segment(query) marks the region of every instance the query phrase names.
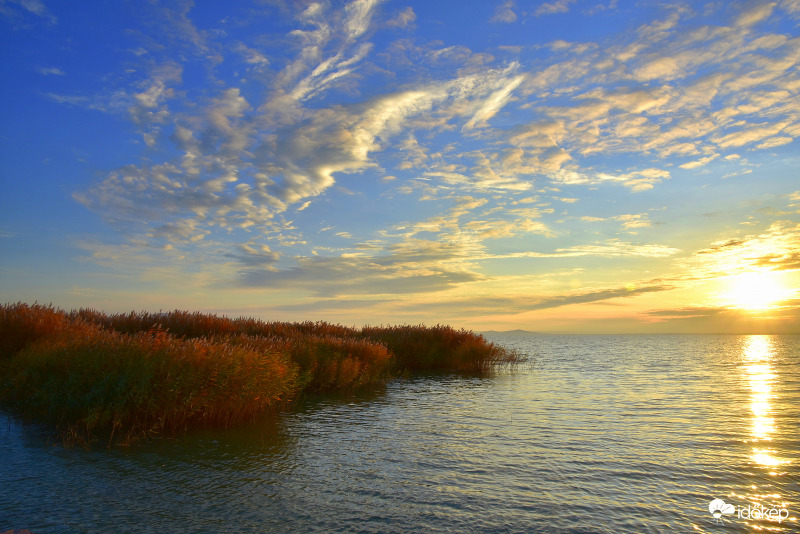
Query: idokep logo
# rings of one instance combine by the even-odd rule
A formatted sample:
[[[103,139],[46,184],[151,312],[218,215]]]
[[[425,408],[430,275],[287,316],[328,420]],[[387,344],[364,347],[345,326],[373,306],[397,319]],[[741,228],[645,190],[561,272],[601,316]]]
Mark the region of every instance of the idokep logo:
[[[785,508],[767,508],[759,504],[748,505],[747,507],[737,507],[732,504],[727,503],[721,499],[715,498],[710,502],[708,507],[710,512],[714,518],[714,522],[718,524],[724,523],[723,516],[732,516],[735,514],[738,519],[754,519],[781,522],[789,517],[789,511]]]
[[[721,499],[715,498],[709,504],[709,511],[715,519],[715,523],[721,524],[724,522],[722,516],[725,515],[733,515],[735,512],[735,506],[731,504],[725,503],[725,501]]]
[[[774,521],[781,522],[789,517],[789,511],[785,508],[767,508],[762,505],[755,504],[751,507],[749,504],[746,508],[740,507],[737,511],[737,517],[744,519],[761,519],[769,521]]]

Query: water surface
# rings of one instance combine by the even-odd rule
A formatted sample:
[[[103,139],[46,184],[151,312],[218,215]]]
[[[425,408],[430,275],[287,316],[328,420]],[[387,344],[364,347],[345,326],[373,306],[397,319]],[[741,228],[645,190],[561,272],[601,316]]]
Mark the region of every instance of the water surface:
[[[35,533],[80,532],[423,532],[797,532],[800,512],[800,419],[800,336],[588,336],[496,335],[493,340],[535,354],[535,365],[500,371],[491,377],[433,376],[393,381],[380,390],[352,397],[309,402],[294,412],[231,431],[198,432],[177,440],[164,440],[129,448],[82,450],[49,445],[46,432],[0,416],[0,530],[25,527]],[[714,497],[733,505],[734,513],[715,520],[708,508]],[[781,521],[756,516],[772,511]]]

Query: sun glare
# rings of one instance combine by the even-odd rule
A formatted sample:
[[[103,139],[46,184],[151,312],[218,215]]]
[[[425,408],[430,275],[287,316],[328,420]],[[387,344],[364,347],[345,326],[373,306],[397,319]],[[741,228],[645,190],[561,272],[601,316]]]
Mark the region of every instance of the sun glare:
[[[780,274],[774,271],[758,271],[732,276],[727,280],[725,292],[722,296],[729,305],[740,309],[756,311],[768,309],[772,307],[779,301],[790,298],[792,291],[783,285]]]

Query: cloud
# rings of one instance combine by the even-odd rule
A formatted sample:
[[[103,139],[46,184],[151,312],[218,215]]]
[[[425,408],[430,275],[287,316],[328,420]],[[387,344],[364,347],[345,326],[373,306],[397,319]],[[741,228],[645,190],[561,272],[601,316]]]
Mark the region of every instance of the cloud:
[[[333,299],[327,299],[311,300],[306,302],[295,304],[286,304],[275,306],[273,310],[288,312],[300,312],[307,316],[311,314],[319,316],[328,314],[332,312],[348,312],[354,309],[363,310],[369,310],[381,305],[396,302],[392,299],[349,299],[335,298]]]
[[[800,224],[786,221],[773,223],[763,233],[730,238],[713,243],[710,247],[696,251],[692,258],[687,261],[692,271],[705,274],[705,276],[711,277],[762,268],[773,270],[791,270],[800,269],[800,230]]]
[[[179,85],[182,79],[182,67],[173,61],[167,61],[163,63],[148,65],[147,76],[138,80],[125,88],[108,89],[92,95],[65,95],[46,92],[45,97],[54,102],[127,117],[133,122],[148,147],[155,147],[158,135],[164,125],[169,123],[171,116],[168,102],[176,97],[174,86]],[[49,68],[47,74],[64,74],[59,71],[51,73]]]
[[[680,165],[679,167],[685,169],[693,169],[698,168],[703,166],[717,158],[716,154],[707,156],[697,160]]]
[[[756,146],[756,148],[761,149],[767,149],[785,145],[793,142],[794,138],[786,136],[777,136],[768,139]]]
[[[40,67],[36,69],[38,73],[45,76],[50,75],[63,76],[67,74],[59,68],[51,67]]]
[[[744,129],[715,139],[716,143],[722,148],[739,147],[771,137],[781,132],[787,125],[784,121],[777,123],[764,123],[752,125]]]
[[[485,191],[494,189],[524,191],[531,189],[532,183],[527,183],[515,177],[506,177],[496,174],[489,166],[482,169],[478,168],[475,173],[470,176],[464,174],[453,172],[434,171],[425,173],[426,177],[441,179],[445,184],[456,185],[462,188],[466,191],[472,190],[477,191]]]
[[[678,164],[688,171],[708,163],[721,150],[751,145],[763,150],[790,143],[798,126],[789,120],[766,123],[746,120],[768,110],[788,116],[790,109],[776,108],[794,93],[795,45],[780,35],[739,34],[725,26],[682,28],[679,23],[691,16],[688,10],[675,9],[662,19],[643,26],[623,43],[551,43],[554,54],[566,53],[565,59],[536,67],[514,63],[509,66],[403,84],[405,88],[344,105],[321,101],[335,87],[356,91],[357,71],[373,52],[374,44],[363,41],[380,12],[378,2],[363,1],[349,3],[342,11],[323,4],[308,4],[297,16],[298,29],[289,33],[296,54],[287,58],[267,86],[268,97],[248,114],[229,115],[227,127],[221,116],[206,115],[203,152],[209,152],[215,136],[228,137],[225,147],[232,158],[234,149],[275,184],[270,192],[287,205],[320,195],[334,183],[336,174],[359,172],[382,165],[378,155],[389,150],[392,136],[403,135],[408,156],[398,169],[417,169],[456,184],[524,189],[537,174],[560,184],[581,185],[620,184],[635,192],[653,189],[670,174],[656,162],[650,169],[626,171],[586,167],[582,160],[595,154],[634,153],[660,157],[681,156],[693,158]],[[180,78],[154,75],[113,103],[90,98],[53,95],[58,101],[108,109],[126,102],[131,118],[141,125],[146,142],[153,147],[172,110],[166,107]],[[416,130],[432,133],[458,127],[465,133],[493,138],[497,151],[488,150],[473,168],[453,168],[451,162],[434,166]],[[206,50],[223,49],[208,32],[199,31],[189,18],[190,4],[181,4],[170,12],[187,40]],[[479,55],[456,45],[432,50],[417,46],[418,53],[437,60],[471,61]],[[238,40],[233,48],[250,65],[266,65],[266,53]],[[489,124],[505,108],[513,118],[523,108],[532,120],[506,128]],[[761,6],[733,21],[732,25],[769,16],[771,10]],[[745,80],[769,85],[744,98],[735,91],[744,87]],[[567,10],[569,2],[540,4],[541,13]],[[228,88],[217,100],[231,97],[238,88]],[[402,18],[410,21],[414,10],[405,9]],[[774,56],[768,61],[758,54],[768,50]],[[187,156],[199,162],[203,157],[195,151]],[[284,125],[271,131],[260,125]]]
[[[436,233],[446,242],[462,251],[462,259],[481,258],[484,248],[483,242],[503,237],[510,237],[528,234],[541,234],[549,237],[553,235],[552,231],[542,222],[536,220],[543,214],[535,208],[509,210],[505,218],[489,218],[487,213],[480,213],[476,211],[488,203],[487,199],[463,196],[456,199],[456,205],[447,213],[411,224],[402,225],[404,245],[419,248],[423,242],[412,240],[413,237],[423,233]]]
[[[779,334],[800,334],[797,324],[800,324],[800,300],[791,300],[780,303],[780,307],[761,314],[723,307],[693,306],[668,309],[656,309],[645,312],[644,316],[651,319],[647,324],[647,330],[658,332],[687,333]]]
[[[171,242],[195,242],[203,240],[210,232],[208,230],[200,228],[198,221],[190,219],[176,219],[172,221],[156,227],[147,236],[157,238],[163,238]]]
[[[241,54],[247,64],[252,65],[256,69],[262,69],[269,65],[269,60],[262,53],[255,49],[247,46],[243,43],[240,43],[235,50]]]
[[[216,243],[199,243],[196,250],[190,251],[169,245],[154,246],[139,239],[134,239],[127,242],[102,243],[95,240],[81,240],[75,245],[87,255],[80,259],[108,268],[107,273],[92,278],[94,287],[106,287],[104,298],[108,298],[111,306],[119,306],[119,303],[114,303],[115,297],[130,298],[140,295],[141,289],[130,289],[137,284],[144,281],[156,293],[145,296],[145,302],[162,304],[173,306],[174,302],[166,303],[164,297],[176,288],[206,289],[218,283],[219,278],[229,275],[223,263],[213,254],[208,253],[220,245]]]
[[[138,128],[149,149],[137,163],[122,166],[74,195],[74,199],[149,246],[191,247],[228,241],[216,252],[240,287],[295,287],[316,295],[430,293],[486,280],[479,262],[519,258],[565,258],[598,257],[667,258],[682,252],[673,245],[594,238],[571,246],[495,251],[492,242],[524,236],[556,237],[570,231],[566,221],[578,219],[545,206],[513,204],[522,196],[557,190],[562,203],[589,197],[581,192],[598,189],[612,201],[661,187],[676,166],[689,174],[718,158],[732,164],[732,151],[767,150],[793,142],[798,135],[798,39],[765,31],[759,22],[773,20],[777,8],[757,7],[709,27],[689,9],[667,6],[664,16],[630,32],[595,42],[552,41],[539,47],[532,61],[530,47],[510,48],[495,56],[452,42],[427,42],[405,30],[417,19],[412,8],[391,11],[378,1],[356,0],[337,10],[327,3],[284,4],[294,26],[273,40],[232,38],[194,25],[188,1],[172,7],[169,17],[179,35],[163,42],[171,53],[159,56],[152,41],[127,83],[94,95],[50,95],[51,100],[107,111],[126,117]],[[339,204],[337,181],[380,215],[382,227],[361,229],[329,220],[354,208]],[[627,209],[602,219],[629,235],[653,225],[645,208]],[[752,255],[751,264],[793,269],[798,259],[784,248]],[[546,304],[600,300],[629,294],[610,289],[558,297]],[[184,68],[206,67],[208,84],[184,84]],[[305,236],[329,225],[331,242],[308,248]],[[538,5],[537,15],[568,12],[573,2],[559,1]],[[492,20],[510,23],[516,5],[503,1]],[[723,249],[694,256],[723,260]],[[224,70],[238,70],[238,77],[220,78]]]
[[[620,184],[628,188],[634,192],[639,192],[653,189],[654,185],[670,177],[670,173],[665,170],[652,168],[635,171],[623,174],[614,175],[606,173],[597,173],[593,175],[584,174],[573,168],[566,168],[560,169],[552,174],[553,181],[567,185],[586,185],[608,183],[615,183]]]
[[[347,17],[345,24],[348,38],[352,40],[357,38],[364,34],[368,29],[374,8],[380,3],[380,0],[354,0],[345,6],[345,10]]]
[[[467,130],[479,126],[486,125],[487,121],[493,117],[509,100],[513,91],[525,80],[525,75],[520,75],[509,81],[505,86],[491,94],[489,97],[465,125],[462,129]]]
[[[177,0],[166,4],[156,4],[152,6],[153,16],[147,19],[154,29],[159,40],[168,40],[170,44],[178,46],[182,51],[192,54],[207,54],[210,50],[209,42],[212,38],[213,32],[202,31],[196,27],[191,18],[190,14],[194,6],[194,0]],[[152,48],[158,48],[163,47],[163,43],[152,43]]]
[[[560,296],[550,297],[535,301],[525,308],[528,310],[537,310],[555,308],[575,304],[582,304],[599,302],[619,298],[631,298],[645,293],[658,292],[674,289],[674,287],[669,285],[652,285],[640,287],[624,287],[585,292]]]
[[[588,291],[580,291],[554,295],[540,298],[514,295],[490,296],[485,295],[455,299],[439,300],[425,303],[426,310],[430,313],[435,313],[451,312],[457,309],[459,317],[477,316],[484,316],[492,314],[516,314],[541,310],[549,310],[577,304],[594,304],[612,300],[633,298],[645,294],[673,290],[673,286],[661,284],[607,288]],[[413,306],[407,305],[408,309]]]
[[[289,204],[320,194],[335,183],[334,173],[359,171],[372,165],[369,158],[370,153],[382,149],[381,140],[397,133],[409,118],[431,108],[435,101],[445,97],[446,93],[433,88],[405,92],[380,97],[360,107],[325,110],[315,114],[305,124],[285,130],[278,141],[275,150],[262,153],[262,157],[269,155],[271,162],[277,162],[279,166],[271,168],[284,176],[277,195]]]
[[[315,29],[305,30],[295,29],[289,34],[302,44],[301,53],[278,74],[273,93],[263,108],[278,114],[292,113],[298,104],[323,95],[327,90],[344,81],[373,48],[369,42],[360,43],[359,39],[368,31],[376,7],[381,3],[377,0],[353,0],[340,11],[331,11],[320,3],[311,3],[298,17],[300,23]]]
[[[772,13],[777,3],[766,3],[758,5],[739,15],[734,24],[740,28],[744,28],[752,26],[767,19]]]
[[[395,294],[407,295],[442,291],[467,282],[473,282],[483,278],[477,273],[435,265],[438,261],[453,256],[445,252],[436,252],[434,248],[424,252],[414,251],[407,258],[401,249],[382,257],[305,257],[297,259],[297,265],[284,270],[252,269],[242,271],[239,282],[242,287],[291,287],[308,291],[316,295],[330,297],[341,295],[366,294],[374,295]]]
[[[41,0],[4,0],[0,5],[0,14],[18,21],[24,20],[26,15],[32,15],[40,18],[53,25],[57,24],[58,20]]]
[[[133,102],[131,96],[121,90],[114,92],[90,96],[82,95],[66,95],[54,93],[45,93],[44,97],[53,102],[70,106],[80,107],[92,110],[118,114],[127,114],[130,118],[129,110]]]
[[[598,3],[591,8],[583,12],[589,15],[593,15],[599,12],[605,11],[616,10],[618,6],[618,0],[609,0],[608,4]]]
[[[487,119],[494,114],[507,96],[494,93],[494,99],[481,103],[480,99],[501,86],[500,92],[513,90],[519,82],[507,79],[514,66],[505,69],[485,71],[480,76],[472,74],[439,83],[433,83],[410,90],[378,96],[360,105],[325,109],[311,113],[305,123],[288,127],[281,132],[274,151],[263,150],[261,155],[269,155],[273,165],[272,169],[282,175],[279,197],[290,204],[322,193],[335,182],[334,173],[356,172],[374,166],[370,154],[385,150],[389,140],[405,129],[420,127],[430,120],[440,120],[446,123],[459,118],[467,110],[475,109],[473,120],[476,116]],[[481,177],[478,182],[499,187],[517,181],[498,177]],[[405,146],[423,155],[413,137],[407,139]]]
[[[634,77],[640,81],[648,81],[656,79],[664,79],[669,80],[679,76],[685,71],[684,67],[678,63],[678,58],[674,57],[657,57],[634,70]]]
[[[551,252],[528,251],[499,254],[486,254],[474,257],[475,261],[486,260],[520,258],[569,258],[593,256],[604,257],[630,257],[663,258],[678,254],[682,251],[676,248],[658,244],[636,244],[622,241],[618,239],[610,239],[603,242],[596,242],[591,244],[568,247],[558,248]]]
[[[580,167],[581,158],[593,154],[640,153],[657,155],[662,158],[685,155],[694,159],[680,163],[685,170],[698,168],[727,149],[750,146],[763,150],[787,144],[796,137],[794,116],[788,109],[794,104],[798,76],[789,70],[797,65],[797,44],[780,35],[736,32],[733,27],[706,27],[686,28],[679,23],[692,15],[690,11],[678,9],[664,19],[642,27],[628,44],[578,48],[574,43],[552,42],[553,52],[570,51],[571,56],[528,75],[520,90],[521,95],[536,95],[538,105],[521,104],[539,117],[528,131],[517,129],[508,141],[521,148],[540,152],[546,148],[560,148],[567,156],[561,163],[570,162],[571,168],[555,168],[550,175],[558,182],[593,184],[598,181]],[[741,21],[769,14],[771,8],[767,7],[742,16]],[[632,191],[648,189],[658,182],[630,182]],[[559,137],[535,132],[541,124],[558,133]],[[532,159],[538,154],[524,154]]]
[[[396,17],[387,22],[387,26],[391,27],[404,28],[414,23],[416,19],[416,15],[412,7],[408,6],[402,11],[398,13]]]
[[[84,191],[74,193],[73,198],[91,210],[102,214],[118,227],[133,231],[138,230],[147,233],[147,228],[156,228],[147,235],[157,238],[167,238],[174,242],[194,242],[216,227],[229,230],[237,228],[244,229],[254,226],[265,231],[281,224],[273,220],[275,213],[284,209],[284,204],[267,192],[268,179],[258,175],[253,176],[254,183],[240,183],[237,169],[226,165],[222,160],[211,158],[200,166],[204,167],[204,173],[193,173],[185,167],[172,164],[163,164],[145,167],[127,166],[111,173],[101,182]]]
[[[614,219],[623,222],[623,227],[627,229],[643,228],[647,228],[651,227],[651,223],[645,214],[637,214],[633,215],[627,215],[615,217]]]
[[[268,268],[275,264],[280,258],[281,254],[271,250],[269,246],[264,244],[248,243],[244,243],[237,246],[237,252],[225,254],[225,257],[231,258],[235,260],[241,265],[247,267],[251,267]]]
[[[153,79],[143,91],[132,94],[132,104],[129,108],[130,115],[134,122],[141,124],[160,122],[165,122],[168,113],[161,106],[167,98],[171,97],[171,91],[167,89],[166,84],[162,79]]]
[[[216,98],[212,100],[211,104],[207,109],[207,126],[204,132],[204,141],[207,145],[206,151],[215,149],[222,153],[241,154],[248,146],[250,142],[249,134],[250,126],[241,120],[251,107],[238,88],[230,88],[225,90]]]
[[[780,4],[783,9],[790,13],[795,14],[800,14],[800,0],[783,0]]]
[[[495,9],[494,14],[490,20],[490,22],[512,23],[517,20],[517,16],[513,9],[515,6],[514,0],[504,0],[502,4],[498,5]]]
[[[569,11],[569,5],[575,2],[575,0],[556,0],[549,3],[543,3],[538,6],[534,13],[537,16],[554,14],[561,13],[565,13]]]
[[[678,249],[663,245],[649,244],[639,245],[620,241],[615,238],[604,243],[599,243],[588,245],[582,245],[566,248],[560,248],[555,251],[555,255],[563,257],[568,256],[577,256],[594,255],[611,257],[618,256],[666,257],[682,252]]]

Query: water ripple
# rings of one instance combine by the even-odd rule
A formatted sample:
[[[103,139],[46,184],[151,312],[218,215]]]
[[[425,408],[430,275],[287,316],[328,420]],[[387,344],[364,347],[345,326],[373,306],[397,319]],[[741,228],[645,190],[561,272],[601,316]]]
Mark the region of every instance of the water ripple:
[[[26,527],[36,534],[68,532],[287,532],[566,532],[720,532],[756,530],[787,533],[797,528],[800,429],[796,409],[800,401],[800,338],[793,336],[515,336],[497,340],[538,355],[536,365],[481,378],[458,376],[435,376],[392,382],[383,390],[340,400],[315,400],[294,412],[226,432],[199,432],[178,440],[165,440],[129,449],[101,450],[64,449],[49,445],[45,430],[0,418],[0,478],[0,530]],[[737,513],[723,518],[725,525],[716,525],[707,505],[715,497],[735,505]],[[785,509],[791,518],[778,522],[752,516],[755,510]]]

